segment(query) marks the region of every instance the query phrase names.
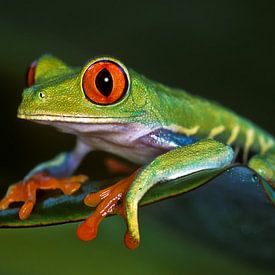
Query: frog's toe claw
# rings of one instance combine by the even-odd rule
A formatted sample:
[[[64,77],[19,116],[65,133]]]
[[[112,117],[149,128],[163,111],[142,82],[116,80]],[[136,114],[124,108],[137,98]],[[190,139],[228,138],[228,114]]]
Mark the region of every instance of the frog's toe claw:
[[[19,218],[22,220],[27,219],[30,215],[36,202],[36,191],[39,190],[60,189],[65,195],[70,195],[79,189],[82,182],[84,182],[87,178],[86,176],[82,175],[59,179],[50,177],[45,173],[37,173],[30,178],[26,181],[22,181],[10,186],[5,197],[0,201],[0,210],[7,209],[11,203],[16,202],[24,202],[19,211]]]
[[[5,196],[0,202],[0,210],[4,210],[8,208],[11,203],[20,201],[24,201],[25,198],[24,193],[26,192],[22,192],[23,188],[22,189],[23,185],[22,182],[20,182],[10,186]]]
[[[89,194],[85,197],[84,202],[87,206],[93,207],[97,206],[96,210],[94,211],[92,215],[85,220],[82,224],[80,224],[77,230],[77,236],[82,240],[86,241],[94,239],[97,235],[98,227],[101,221],[108,215],[118,214],[124,217],[128,225],[131,224],[131,218],[129,219],[126,213],[124,200],[125,196],[128,191],[130,185],[133,181],[136,175],[136,172],[129,177],[120,181],[112,186],[98,192]],[[139,244],[139,235],[137,238],[132,236],[136,236],[139,234],[133,234],[136,232],[131,232],[131,230],[127,230],[124,240],[127,247],[131,249],[135,249]]]
[[[124,237],[124,242],[127,248],[134,250],[135,249],[139,246],[140,241],[139,237],[133,237],[130,231],[128,230],[127,230]]]
[[[4,210],[8,208],[10,203],[9,199],[5,198],[1,200],[0,203],[0,210]]]
[[[19,211],[19,217],[22,221],[23,220],[27,219],[30,215],[34,206],[35,202],[28,200],[30,201],[26,201],[21,207]]]
[[[88,178],[87,176],[83,175],[79,175],[77,176],[73,176],[68,178],[60,179],[60,188],[63,192],[66,195],[70,195],[77,191],[80,188],[81,184],[81,183],[85,182]]]
[[[99,224],[104,217],[100,215],[96,214],[98,215],[93,215],[84,222],[81,224],[79,226],[77,230],[77,235],[79,238],[80,239],[84,241],[89,241],[95,238],[97,235],[98,228]]]

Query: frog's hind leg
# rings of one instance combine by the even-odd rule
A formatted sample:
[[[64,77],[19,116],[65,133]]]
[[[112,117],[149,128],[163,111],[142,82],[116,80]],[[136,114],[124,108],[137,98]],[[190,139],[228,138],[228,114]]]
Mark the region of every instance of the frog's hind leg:
[[[232,148],[219,142],[212,140],[202,140],[193,144],[177,148],[164,154],[159,156],[146,166],[139,169],[129,177],[106,189],[87,195],[84,201],[86,205],[93,207],[97,205],[95,212],[83,223],[79,227],[77,231],[78,237],[83,240],[90,240],[96,237],[98,225],[105,216],[112,214],[118,214],[123,216],[127,224],[127,229],[124,240],[127,247],[134,250],[139,244],[138,213],[138,203],[145,193],[152,187],[159,182],[164,182],[206,169],[216,169],[224,167],[230,164],[234,154]],[[195,187],[186,187],[186,192],[191,190]]]
[[[251,158],[248,164],[248,166],[257,172],[264,180],[261,181],[261,185],[262,184],[265,191],[272,203],[275,204],[275,151],[271,151],[261,155],[256,155]]]

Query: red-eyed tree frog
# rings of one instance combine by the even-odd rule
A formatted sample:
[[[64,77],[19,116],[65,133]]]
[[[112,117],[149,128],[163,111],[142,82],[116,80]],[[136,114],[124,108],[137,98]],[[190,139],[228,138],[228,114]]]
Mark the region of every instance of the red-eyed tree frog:
[[[18,117],[40,123],[51,125],[64,132],[76,135],[77,139],[75,148],[37,166],[28,173],[23,180],[11,186],[6,195],[0,202],[0,209],[7,209],[12,202],[19,201],[24,202],[19,211],[19,219],[28,219],[36,202],[36,190],[41,189],[59,189],[65,194],[70,195],[79,189],[82,182],[86,180],[86,176],[72,176],[83,159],[87,154],[96,150],[101,150],[115,154],[139,165],[139,169],[133,172],[130,176],[107,188],[98,192],[89,194],[84,199],[85,204],[92,207],[97,206],[96,211],[78,227],[77,234],[81,240],[90,240],[95,238],[100,221],[106,216],[112,214],[123,215],[127,224],[127,232],[124,239],[127,247],[133,249],[139,245],[140,240],[138,222],[138,204],[146,192],[157,183],[179,178],[206,169],[218,169],[234,163],[237,157],[265,179],[262,184],[271,202],[275,203],[275,138],[248,120],[225,108],[208,100],[190,94],[182,90],[171,88],[150,80],[124,65],[116,59],[106,56],[92,59],[83,66],[75,68],[68,66],[60,60],[50,55],[44,55],[30,65],[27,77],[27,87],[23,93],[23,99],[18,110]]]

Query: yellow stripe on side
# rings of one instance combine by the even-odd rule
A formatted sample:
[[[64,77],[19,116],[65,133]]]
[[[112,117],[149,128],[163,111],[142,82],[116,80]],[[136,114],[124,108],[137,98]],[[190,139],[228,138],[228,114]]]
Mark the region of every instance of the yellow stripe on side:
[[[269,150],[273,145],[274,144],[273,140],[270,139],[267,141],[266,142],[263,136],[261,136],[257,139],[259,139],[260,149],[260,153],[263,154]]]
[[[231,134],[226,143],[229,145],[231,145],[236,140],[240,130],[240,126],[238,125],[236,125],[232,130]]]
[[[246,140],[244,145],[244,149],[243,160],[245,162],[247,162],[248,155],[250,148],[252,145],[254,141],[255,135],[255,133],[253,129],[249,129],[246,133]]]
[[[174,124],[171,125],[167,127],[165,127],[165,128],[175,132],[181,133],[189,137],[190,136],[195,135],[198,131],[200,127],[199,125],[195,126],[191,128],[187,128]]]
[[[213,128],[210,132],[208,136],[208,138],[213,138],[218,135],[220,134],[225,130],[225,126],[221,125],[220,126]]]

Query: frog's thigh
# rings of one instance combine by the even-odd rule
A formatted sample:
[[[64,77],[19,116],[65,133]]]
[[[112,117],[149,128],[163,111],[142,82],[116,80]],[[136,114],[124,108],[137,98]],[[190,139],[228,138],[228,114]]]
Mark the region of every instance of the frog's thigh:
[[[210,139],[205,140],[201,140],[193,144],[178,148],[159,156],[140,172],[132,184],[126,196],[125,208],[128,222],[128,227],[130,236],[134,241],[139,239],[138,231],[137,212],[138,202],[148,190],[158,182],[174,179],[180,177],[202,170],[220,168],[229,165],[234,158],[234,153],[231,147],[217,141]]]
[[[268,196],[271,201],[275,204],[275,189],[274,191],[275,185],[275,152],[267,152],[267,153],[260,155],[256,155],[252,157],[248,164],[248,166],[254,170],[262,177],[267,181],[261,181],[262,185]]]

